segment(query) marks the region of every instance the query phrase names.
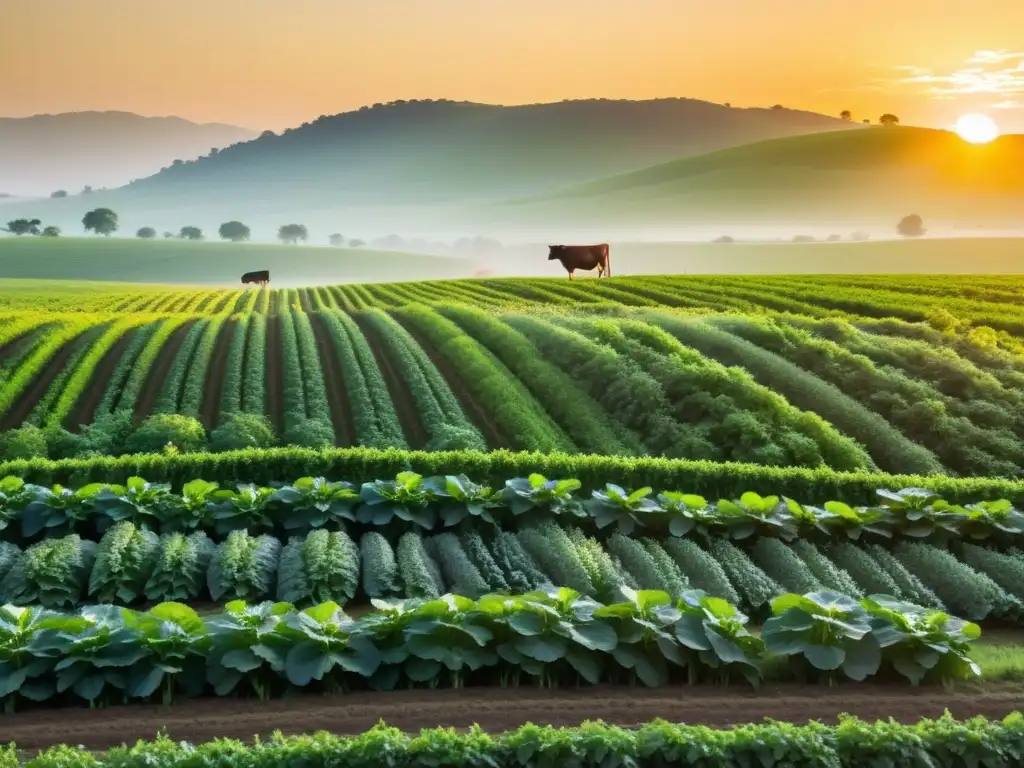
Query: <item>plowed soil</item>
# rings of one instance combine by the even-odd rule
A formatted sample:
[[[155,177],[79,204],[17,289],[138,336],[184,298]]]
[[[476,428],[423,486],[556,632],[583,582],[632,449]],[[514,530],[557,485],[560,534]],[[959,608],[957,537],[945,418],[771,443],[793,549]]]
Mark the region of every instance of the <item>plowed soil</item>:
[[[164,382],[167,378],[176,356],[195,320],[188,320],[172,332],[157,355],[150,369],[138,398],[134,412],[134,422],[139,423],[152,413]]]
[[[20,427],[38,402],[47,392],[53,380],[64,367],[73,353],[76,345],[81,340],[81,333],[65,343],[44,366],[27,388],[20,394],[11,407],[0,419],[0,430],[7,430]]]
[[[344,447],[357,445],[350,403],[346,395],[345,380],[341,364],[323,319],[318,312],[312,312],[310,316],[316,342],[317,351],[324,373],[326,391],[337,444]]]
[[[457,371],[411,323],[404,322],[402,318],[393,315],[394,319],[404,327],[419,345],[447,382],[465,414],[482,435],[489,449],[493,450],[515,448],[514,443],[504,435],[485,410],[477,402]]]
[[[203,391],[203,397],[200,413],[200,421],[207,430],[213,430],[217,425],[217,419],[220,409],[220,403],[223,383],[230,351],[235,335],[238,331],[238,323],[233,320],[228,320],[221,328],[216,339],[212,356],[207,368]]]
[[[281,317],[275,313],[267,317],[266,346],[266,364],[265,377],[267,414],[276,432],[280,434],[283,430],[284,414],[284,405],[282,385],[283,371],[283,353],[280,330]]]
[[[44,325],[29,330],[11,340],[0,348],[0,366],[21,353],[27,345],[32,344],[47,327]]]
[[[440,726],[464,729],[476,724],[494,734],[529,723],[574,727],[590,719],[630,727],[658,718],[675,722],[723,727],[772,719],[801,723],[816,720],[833,723],[843,713],[869,720],[893,718],[904,723],[941,716],[947,708],[957,719],[975,716],[1002,717],[1024,706],[1024,686],[1018,685],[959,692],[857,684],[844,691],[817,687],[780,686],[753,693],[714,688],[636,689],[605,686],[569,691],[540,692],[534,689],[483,689],[362,693],[338,696],[307,696],[269,702],[203,699],[164,708],[153,704],[99,710],[68,709],[28,712],[0,717],[0,743],[14,741],[20,750],[35,750],[62,743],[98,750],[153,737],[163,728],[171,739],[198,743],[220,737],[247,740],[279,730],[288,735],[324,730],[347,736],[364,732],[382,720],[407,732]]]
[[[394,405],[405,437],[411,449],[420,450],[426,448],[428,437],[408,388],[393,365],[389,354],[376,331],[363,315],[355,313],[352,317],[359,327],[367,341],[384,378],[389,394]]]
[[[80,395],[74,406],[64,421],[64,427],[69,430],[76,430],[92,422],[95,412],[103,397],[112,376],[126,350],[138,331],[138,328],[131,328],[126,331],[105,354],[96,367],[88,385]]]

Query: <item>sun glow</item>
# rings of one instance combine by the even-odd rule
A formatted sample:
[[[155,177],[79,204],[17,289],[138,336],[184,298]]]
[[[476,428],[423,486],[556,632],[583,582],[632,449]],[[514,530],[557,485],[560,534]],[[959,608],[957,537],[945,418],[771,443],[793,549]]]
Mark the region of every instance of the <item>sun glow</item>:
[[[994,120],[983,114],[966,114],[959,118],[954,130],[966,141],[976,144],[984,144],[995,140],[999,135],[999,129]]]

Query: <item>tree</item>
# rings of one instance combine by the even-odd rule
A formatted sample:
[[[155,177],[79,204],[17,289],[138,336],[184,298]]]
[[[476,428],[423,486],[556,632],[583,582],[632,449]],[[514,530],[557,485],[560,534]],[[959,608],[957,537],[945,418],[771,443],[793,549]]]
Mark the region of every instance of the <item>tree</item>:
[[[105,236],[109,236],[118,229],[118,216],[115,212],[108,208],[97,208],[87,213],[83,218],[82,222],[85,230],[94,232]]]
[[[34,236],[40,234],[41,221],[38,219],[16,219],[8,222],[4,230],[16,236],[30,235]]]
[[[843,121],[848,122],[852,121],[852,114],[850,110],[844,110],[840,113],[840,117]]]
[[[366,244],[363,240],[359,239],[350,239],[349,242],[349,246],[353,248],[357,248],[361,247]]]
[[[68,194],[66,190],[57,190],[52,193],[50,197],[54,199],[67,198]]]
[[[40,234],[44,237],[59,237],[61,234],[61,230],[59,226],[51,225],[44,228]]]
[[[86,195],[90,194],[93,192],[93,188],[89,185],[85,185],[82,190],[81,194]]]
[[[193,226],[185,226],[180,229],[179,238],[198,241],[203,239],[203,234],[200,228]]]
[[[344,240],[341,234],[336,233],[329,236],[329,244],[332,246],[343,246]]]
[[[300,240],[305,242],[308,238],[308,230],[304,225],[298,224],[287,224],[279,227],[278,238],[284,243],[291,244],[295,244]]]
[[[784,109],[783,105],[779,104],[774,104],[771,109],[774,110],[780,110]]]
[[[139,229],[136,234],[138,238],[143,239],[152,239],[156,237],[156,231],[154,228],[146,226]]]
[[[899,124],[899,119],[896,115],[889,113],[884,113],[879,119],[879,123],[884,126],[890,126]]]
[[[164,231],[163,235],[164,239],[173,239],[175,236],[173,232],[169,231]]]
[[[899,234],[905,237],[919,237],[925,234],[926,230],[923,226],[922,218],[916,214],[912,214],[903,218],[896,227]]]
[[[250,228],[241,222],[237,221],[230,221],[222,224],[219,228],[219,235],[222,239],[234,242],[248,241],[251,235]]]

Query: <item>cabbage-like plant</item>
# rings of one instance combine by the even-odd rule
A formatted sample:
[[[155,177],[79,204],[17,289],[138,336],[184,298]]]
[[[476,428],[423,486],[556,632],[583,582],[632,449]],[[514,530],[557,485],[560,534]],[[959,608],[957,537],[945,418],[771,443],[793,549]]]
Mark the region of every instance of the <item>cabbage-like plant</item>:
[[[939,524],[946,529],[962,537],[978,540],[983,540],[995,537],[1006,539],[1017,537],[1024,533],[1024,513],[1014,508],[1010,501],[1004,499],[995,501],[984,501],[962,506],[950,504],[943,500],[938,500],[931,507],[939,516]]]
[[[888,538],[892,538],[891,516],[885,508],[869,507],[854,508],[842,502],[829,501],[822,508],[812,507],[803,507],[804,514],[795,513],[799,524],[813,527],[832,537],[838,533],[853,541],[860,540],[864,534],[868,533]]]
[[[207,662],[206,677],[218,696],[227,696],[244,681],[261,701],[268,699],[278,675],[273,671],[270,657],[276,659],[280,654],[280,648],[276,652],[272,649],[283,642],[277,631],[285,616],[294,610],[290,603],[268,601],[252,606],[240,600],[226,603],[223,613],[207,621],[207,628],[211,638],[211,646]]]
[[[276,493],[274,489],[252,485],[243,485],[233,492],[226,489],[216,491],[212,497],[214,504],[212,515],[218,535],[223,536],[237,530],[243,530],[253,533],[266,533],[273,530],[275,521],[272,511],[272,502]]]
[[[717,514],[704,497],[698,495],[675,492],[663,492],[658,495],[657,500],[668,519],[668,530],[671,535],[677,537],[685,536],[695,529],[702,535],[707,536],[711,528],[717,520]]]
[[[109,486],[102,489],[96,494],[94,501],[96,509],[103,514],[97,521],[97,530],[102,533],[114,523],[122,521],[127,521],[156,530],[160,527],[161,514],[165,507],[174,505],[176,500],[168,484],[150,483],[139,477],[130,477],[124,486]]]
[[[681,616],[680,610],[675,607],[669,594],[658,590],[633,590],[627,587],[620,587],[627,601],[595,609],[595,618],[615,620],[618,642],[612,653],[615,660],[649,687],[655,687],[667,684],[670,676],[669,663],[682,667],[687,664],[674,631],[674,626]]]
[[[502,506],[501,493],[489,487],[472,482],[465,475],[447,476],[430,478],[424,481],[424,487],[430,489],[440,501],[440,515],[444,525],[449,527],[457,525],[467,518],[478,518],[490,524],[497,524],[492,511]]]
[[[189,696],[198,696],[205,685],[205,658],[211,641],[203,621],[192,608],[180,603],[169,602],[159,604],[145,613],[123,609],[124,624],[135,633],[134,642],[144,651],[144,655],[129,668],[126,681],[126,691],[132,698],[148,698],[160,689],[162,703],[166,706],[172,703],[176,689],[180,687]]]
[[[22,607],[6,604],[0,606],[0,699],[5,715],[15,712],[19,697],[38,702],[50,698],[55,692],[52,671],[59,657],[56,651],[50,650],[55,633],[53,629],[47,629],[45,623],[55,613],[40,607]]]
[[[285,531],[301,533],[324,527],[343,528],[346,521],[355,521],[354,507],[360,502],[360,496],[352,484],[342,481],[329,481],[322,477],[305,477],[288,486],[283,486],[272,493],[272,499],[276,506],[283,508],[281,519]]]
[[[900,674],[916,685],[929,676],[942,683],[975,677],[981,674],[980,667],[969,657],[970,643],[981,637],[981,630],[977,624],[953,617],[943,612],[925,608],[884,596],[873,596],[861,601],[871,620],[873,634],[882,648],[883,658]]]
[[[880,646],[873,634],[870,619],[864,608],[855,599],[836,593],[823,591],[804,595],[788,594],[775,598],[771,604],[773,616],[765,622],[762,636],[768,651],[774,655],[801,658],[813,669],[831,674],[840,668],[851,679],[861,681],[878,672],[882,657]]]
[[[22,536],[26,539],[31,539],[42,533],[48,537],[61,536],[78,531],[92,520],[97,511],[96,498],[99,493],[108,487],[101,483],[93,483],[74,490],[56,484],[50,488],[35,486],[32,499],[23,510],[21,517]]]
[[[484,624],[473,600],[457,595],[447,594],[438,599],[423,603],[415,609],[415,616],[406,627],[405,634],[409,654],[404,667],[405,674],[411,681],[431,683],[431,687],[437,684],[443,671],[448,669],[453,688],[461,688],[465,670],[475,670],[496,664],[498,656],[490,645],[494,632]]]
[[[598,528],[601,529],[616,524],[619,532],[627,536],[631,535],[637,527],[644,527],[648,524],[647,516],[664,512],[663,508],[655,499],[649,498],[653,492],[649,486],[628,493],[620,486],[608,483],[602,491],[592,491],[592,497],[586,504]]]
[[[789,508],[794,502],[774,496],[763,497],[753,492],[745,492],[738,501],[720,500],[717,505],[717,523],[725,528],[726,535],[736,540],[746,539],[756,534],[777,536],[787,540],[795,539],[797,532],[794,518]]]
[[[728,674],[731,669],[737,669],[752,685],[758,685],[761,675],[760,665],[766,645],[762,639],[750,634],[746,627],[748,618],[727,601],[720,598],[710,596],[699,590],[690,590],[683,593],[675,604],[681,615],[674,627],[676,637],[682,646],[695,652],[701,664],[711,669],[722,669],[722,682],[728,682]],[[688,665],[691,681],[695,679],[696,666],[692,662]]]
[[[413,472],[402,472],[392,481],[380,480],[363,484],[359,494],[363,502],[356,516],[358,522],[379,527],[386,526],[396,520],[415,523],[425,530],[434,529],[437,519],[437,511],[430,505],[437,499],[433,489],[425,484],[422,476]]]
[[[26,483],[20,478],[13,476],[6,476],[0,480],[0,531],[6,529],[16,518],[20,516],[29,503],[35,498],[37,487]]]
[[[565,514],[580,517],[586,516],[586,510],[572,494],[581,487],[580,481],[574,479],[550,480],[537,472],[525,478],[516,478],[507,481],[502,496],[513,515],[518,516],[531,512],[548,513],[556,516]]]
[[[212,526],[216,507],[225,501],[225,495],[231,495],[232,491],[221,491],[218,496],[219,487],[217,483],[200,480],[194,480],[185,484],[180,495],[174,495],[158,507],[156,513],[160,521],[161,532],[166,533],[180,532],[187,533],[192,531],[208,529]]]

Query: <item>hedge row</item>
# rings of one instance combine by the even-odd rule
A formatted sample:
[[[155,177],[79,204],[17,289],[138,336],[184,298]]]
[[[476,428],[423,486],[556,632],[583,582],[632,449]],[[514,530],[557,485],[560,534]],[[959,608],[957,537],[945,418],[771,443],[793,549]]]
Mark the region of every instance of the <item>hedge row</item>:
[[[490,735],[477,728],[463,734],[439,727],[412,735],[382,724],[356,737],[341,737],[326,733],[287,738],[278,733],[271,739],[249,745],[226,739],[195,746],[165,737],[96,754],[62,745],[21,761],[14,743],[0,751],[0,768],[101,768],[108,766],[126,768],[230,765],[234,768],[270,768],[284,765],[409,768],[419,766],[514,768],[560,768],[564,766],[777,766],[788,765],[806,768],[900,766],[1012,768],[1020,764],[1024,750],[1024,716],[1017,712],[998,722],[980,718],[958,722],[947,713],[943,718],[905,725],[890,721],[870,723],[846,716],[835,726],[770,722],[720,730],[701,726],[678,725],[659,720],[631,730],[601,723],[588,723],[574,729],[528,724],[506,734]]]
[[[0,463],[0,476],[14,475],[34,484],[82,485],[93,482],[124,483],[131,476],[142,476],[153,482],[169,482],[177,489],[197,477],[220,483],[253,483],[264,485],[286,478],[313,476],[341,478],[354,483],[368,482],[409,470],[425,475],[465,474],[477,481],[500,487],[507,478],[537,473],[552,477],[571,477],[579,480],[586,491],[601,489],[609,482],[629,487],[679,488],[713,498],[734,498],[755,487],[759,493],[790,496],[812,505],[838,499],[852,505],[876,503],[877,489],[918,487],[933,490],[952,503],[969,503],[981,500],[1007,499],[1018,505],[1024,504],[1024,481],[995,478],[960,478],[855,472],[670,459],[505,451],[482,452],[470,451],[425,452],[394,449],[343,448],[319,450],[296,448],[269,449],[167,456],[156,454],[61,460],[32,459]]]

